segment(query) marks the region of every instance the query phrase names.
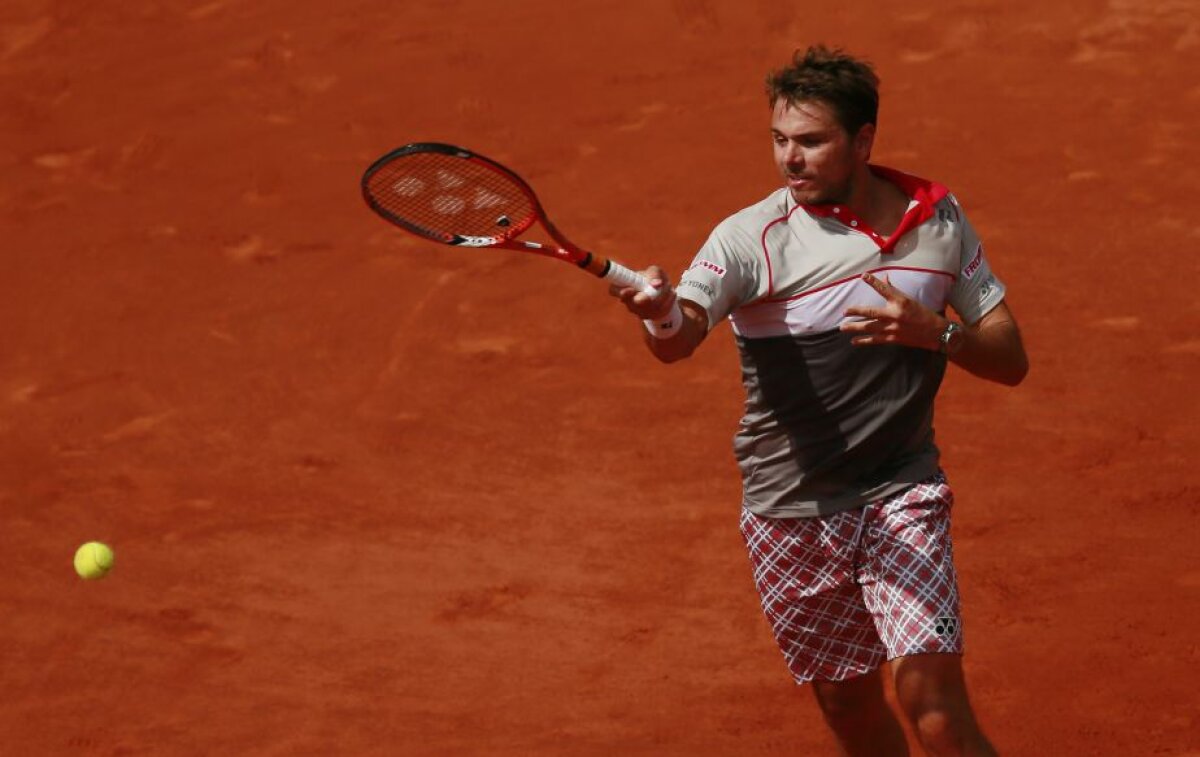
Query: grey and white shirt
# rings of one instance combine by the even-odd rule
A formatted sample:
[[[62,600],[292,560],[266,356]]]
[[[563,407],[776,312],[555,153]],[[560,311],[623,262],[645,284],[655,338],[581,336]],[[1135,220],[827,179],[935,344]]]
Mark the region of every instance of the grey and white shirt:
[[[733,444],[743,480],[744,507],[764,517],[814,517],[853,508],[901,490],[936,473],[939,460],[932,429],[933,401],[945,373],[946,359],[933,351],[890,345],[855,347],[839,328],[849,305],[883,305],[883,299],[860,278],[865,272],[886,276],[895,287],[939,313],[949,305],[968,324],[974,324],[1004,299],[1005,287],[992,273],[978,237],[955,198],[942,185],[875,165],[870,170],[901,188],[911,200],[898,229],[885,240],[845,206],[799,206],[785,187],[718,224],[677,285],[680,296],[706,309],[710,328],[729,317],[740,352],[747,405]]]

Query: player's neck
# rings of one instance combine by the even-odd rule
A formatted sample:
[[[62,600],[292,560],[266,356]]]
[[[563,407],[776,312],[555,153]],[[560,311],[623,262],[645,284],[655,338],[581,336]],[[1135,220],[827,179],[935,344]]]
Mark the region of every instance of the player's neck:
[[[907,209],[909,198],[893,183],[875,174],[864,163],[855,178],[847,204],[853,212],[879,233],[889,237],[899,224]]]

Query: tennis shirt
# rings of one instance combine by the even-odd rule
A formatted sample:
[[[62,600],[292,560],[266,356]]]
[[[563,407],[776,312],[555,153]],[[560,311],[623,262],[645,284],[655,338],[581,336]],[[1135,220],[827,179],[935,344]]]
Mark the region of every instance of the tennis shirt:
[[[739,349],[747,403],[732,445],[743,479],[744,507],[764,517],[813,517],[851,509],[897,492],[936,474],[939,465],[932,424],[934,398],[946,370],[946,358],[935,351],[895,345],[853,346],[850,334],[839,331],[847,306],[882,306],[885,300],[860,278],[865,272],[888,277],[893,286],[940,314],[950,305],[966,324],[974,324],[1004,299],[1005,287],[992,273],[977,235],[956,200],[943,185],[876,165],[870,170],[899,187],[911,200],[898,229],[886,240],[844,205],[799,206],[785,187],[719,223],[677,285],[679,296],[705,309],[711,328],[728,317]]]

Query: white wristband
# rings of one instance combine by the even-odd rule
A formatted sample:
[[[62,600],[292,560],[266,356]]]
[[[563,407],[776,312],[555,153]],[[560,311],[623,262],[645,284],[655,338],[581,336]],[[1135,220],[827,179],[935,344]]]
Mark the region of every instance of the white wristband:
[[[657,319],[646,319],[642,323],[654,339],[668,339],[681,329],[683,321],[683,315],[677,299],[668,314]]]

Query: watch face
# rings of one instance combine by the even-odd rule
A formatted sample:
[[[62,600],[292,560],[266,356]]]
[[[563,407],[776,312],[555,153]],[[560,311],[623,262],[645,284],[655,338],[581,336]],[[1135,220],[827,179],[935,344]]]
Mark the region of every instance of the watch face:
[[[940,336],[940,340],[943,353],[947,353],[953,348],[957,347],[962,337],[961,328],[957,323],[951,322]]]

